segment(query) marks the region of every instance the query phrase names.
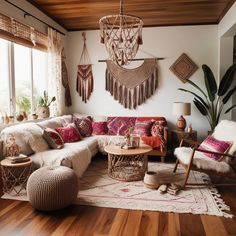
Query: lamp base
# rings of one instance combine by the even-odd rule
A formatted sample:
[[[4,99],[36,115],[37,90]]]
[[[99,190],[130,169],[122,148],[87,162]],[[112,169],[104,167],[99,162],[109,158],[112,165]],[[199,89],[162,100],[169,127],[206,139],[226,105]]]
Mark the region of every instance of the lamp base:
[[[185,118],[181,115],[177,121],[176,125],[176,129],[180,131],[184,131],[186,127],[186,122]]]

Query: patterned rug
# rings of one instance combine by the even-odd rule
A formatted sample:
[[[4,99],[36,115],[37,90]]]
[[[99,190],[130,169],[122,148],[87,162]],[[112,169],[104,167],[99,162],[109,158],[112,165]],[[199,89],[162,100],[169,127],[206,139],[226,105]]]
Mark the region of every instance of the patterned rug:
[[[80,190],[75,204],[100,207],[117,208],[137,210],[143,210],[169,212],[182,213],[203,214],[228,217],[233,217],[229,212],[229,208],[221,198],[216,188],[198,187],[187,188],[184,190],[180,190],[176,196],[171,195],[167,193],[162,194],[157,190],[148,189],[144,185],[142,181],[128,182],[122,182],[112,179],[107,176],[107,162],[103,160],[97,160],[92,162],[82,178],[80,180]],[[181,183],[184,178],[184,169],[178,168],[177,173],[172,173],[174,164],[170,164],[155,162],[149,162],[148,167],[149,171],[157,171],[161,182],[166,183]],[[191,171],[189,179],[189,182],[194,183],[210,182],[209,177],[205,174]],[[2,198],[28,201],[26,194],[19,196],[12,196],[5,194]]]

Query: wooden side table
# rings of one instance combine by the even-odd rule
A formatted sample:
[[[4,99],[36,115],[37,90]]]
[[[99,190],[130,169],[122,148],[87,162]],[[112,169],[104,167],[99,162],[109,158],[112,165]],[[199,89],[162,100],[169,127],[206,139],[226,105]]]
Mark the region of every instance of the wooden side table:
[[[31,158],[30,160],[26,162],[16,163],[12,164],[10,160],[6,159],[5,159],[0,162],[1,166],[2,175],[3,187],[3,192],[6,193],[13,195],[20,195],[20,192],[25,189],[26,191],[26,187],[27,181],[29,177],[32,172],[32,162]]]
[[[193,130],[192,132],[188,132],[176,130],[172,130],[174,131],[171,131],[171,144],[172,150],[177,147],[178,147],[182,139],[189,139],[193,141],[197,141],[197,131]]]
[[[109,145],[105,147],[105,150],[108,154],[108,175],[112,178],[122,181],[134,181],[141,180],[143,179],[148,167],[147,153],[151,151],[152,149],[151,147],[147,146],[140,146],[139,148],[131,149],[125,150],[127,149],[123,149],[119,146]]]

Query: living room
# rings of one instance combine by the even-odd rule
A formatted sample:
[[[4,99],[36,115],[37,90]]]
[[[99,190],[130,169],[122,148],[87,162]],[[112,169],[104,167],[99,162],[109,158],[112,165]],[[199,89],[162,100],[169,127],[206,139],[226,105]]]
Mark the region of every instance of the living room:
[[[232,142],[226,150],[232,150],[234,140],[223,138],[226,128],[216,127],[223,120],[236,121],[236,109],[223,113],[235,104],[236,96],[233,89],[235,85],[235,76],[231,78],[230,86],[224,95],[232,89],[232,93],[224,106],[219,120],[215,123],[203,114],[193,100],[196,95],[179,89],[189,90],[205,99],[200,90],[193,86],[193,83],[208,94],[203,75],[209,75],[208,67],[214,74],[217,90],[226,72],[236,60],[236,1],[182,1],[144,1],[138,2],[123,1],[123,13],[138,16],[144,24],[141,32],[142,44],[138,45],[137,53],[128,66],[118,65],[122,58],[113,63],[107,51],[112,49],[106,43],[106,39],[99,29],[99,21],[101,17],[119,13],[120,1],[105,2],[97,0],[97,3],[74,1],[35,1],[5,0],[0,2],[1,14],[22,25],[31,26],[30,30],[44,39],[40,42],[39,37],[31,37],[28,41],[13,33],[7,34],[0,21],[0,49],[3,53],[0,57],[2,62],[0,75],[4,80],[0,89],[0,110],[2,118],[0,129],[2,137],[7,134],[6,129],[12,130],[19,125],[35,123],[34,131],[29,131],[27,127],[14,131],[11,142],[15,142],[20,137],[38,133],[38,127],[43,129],[56,127],[72,120],[76,122],[83,117],[92,117],[93,127],[112,121],[107,130],[113,134],[113,139],[98,132],[90,137],[85,133],[82,141],[66,145],[61,150],[44,150],[45,154],[23,152],[19,143],[21,153],[29,156],[36,167],[64,164],[74,170],[79,180],[78,196],[90,196],[85,202],[85,198],[76,199],[75,204],[64,209],[56,211],[42,211],[34,210],[27,196],[7,197],[0,200],[0,234],[7,235],[21,234],[58,235],[70,234],[87,235],[209,235],[236,235],[235,219],[234,215],[236,211],[234,201],[235,191],[230,181],[227,186],[207,187],[181,188],[169,178],[172,174],[176,158],[173,154],[174,150],[179,144],[182,138],[189,138],[195,141],[204,142],[210,132],[221,140]],[[146,154],[149,153],[148,166],[149,172],[165,172],[169,174],[161,186],[170,190],[163,193],[155,188],[151,189],[143,185],[143,176],[136,182],[131,181],[121,172],[114,177],[112,162],[117,150],[106,148],[112,144],[124,142],[118,135],[128,135],[110,117],[126,117],[121,122],[131,122],[134,126],[143,128],[143,118],[147,117],[160,128],[160,123],[164,122],[162,138],[151,139],[142,137],[139,141],[158,146],[153,147],[137,161],[139,168],[141,164],[146,175]],[[47,41],[48,27],[52,29],[52,36],[59,38],[60,57],[63,68],[62,73],[58,73],[58,65],[53,63],[53,48]],[[172,198],[186,199],[190,202],[201,193],[216,199],[208,203],[197,202],[195,207],[183,206]],[[46,118],[40,114],[38,100],[39,96],[50,103],[51,118]],[[111,185],[116,181],[116,187],[112,188],[113,195],[96,201],[91,195],[106,193],[106,188],[97,188],[98,184]],[[142,83],[152,85],[141,99],[134,97],[134,88],[138,88],[140,93]],[[132,86],[125,82],[122,86],[116,87],[114,70],[108,69],[116,68],[118,84],[130,77],[137,79]],[[93,76],[79,80],[79,74],[85,64],[90,65],[89,69]],[[186,120],[187,125],[176,131],[176,121],[182,114]],[[201,204],[210,209],[217,201],[225,203],[212,210],[197,210]],[[101,175],[104,181],[99,182],[91,177],[93,170]],[[36,140],[30,137],[27,141],[32,149],[37,149]],[[133,194],[150,200],[147,204],[134,198],[129,199]],[[203,180],[199,173],[193,176],[190,172],[189,182],[195,181],[194,177]],[[128,150],[129,145],[121,152],[131,152],[133,156],[138,148]],[[215,99],[215,103],[220,102],[216,108],[216,112],[220,110],[223,101]],[[93,193],[92,188],[86,189],[87,184],[86,177],[90,177],[90,187],[94,186]],[[118,188],[123,190],[121,198],[113,198],[119,195]],[[63,161],[65,156],[71,158],[70,163]],[[184,169],[179,164],[176,174]],[[125,90],[120,99],[120,87]],[[127,163],[127,157],[117,160]],[[107,81],[114,83],[112,87],[107,85]],[[2,176],[3,182],[10,180],[6,177]],[[7,188],[0,192],[4,197]],[[100,154],[109,153],[109,158]],[[144,73],[150,69],[149,77]],[[146,190],[150,196],[142,195]],[[107,174],[107,161],[110,167]],[[83,149],[87,144],[89,151]],[[45,45],[51,49],[45,51]],[[184,107],[178,107],[180,101]],[[165,199],[166,205],[160,205]],[[234,152],[226,153],[233,156]],[[142,73],[146,79],[141,79]],[[177,122],[182,125],[183,120]],[[212,195],[216,188],[217,193]]]

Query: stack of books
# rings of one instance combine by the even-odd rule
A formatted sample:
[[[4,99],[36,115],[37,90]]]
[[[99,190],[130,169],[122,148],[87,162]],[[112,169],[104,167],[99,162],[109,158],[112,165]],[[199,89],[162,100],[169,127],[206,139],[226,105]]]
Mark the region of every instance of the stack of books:
[[[10,157],[11,156],[5,158],[9,160],[10,160],[12,164],[16,163],[20,163],[29,161],[31,159],[29,157],[23,154],[18,155],[20,156],[16,156]]]

